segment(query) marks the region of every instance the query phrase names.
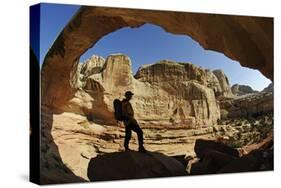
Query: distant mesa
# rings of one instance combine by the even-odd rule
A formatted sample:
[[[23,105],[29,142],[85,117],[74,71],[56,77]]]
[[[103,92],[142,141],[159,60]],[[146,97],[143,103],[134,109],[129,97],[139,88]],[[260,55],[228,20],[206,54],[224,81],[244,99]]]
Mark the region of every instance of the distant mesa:
[[[251,94],[258,93],[258,91],[254,90],[249,86],[248,85],[244,85],[234,84],[231,88],[233,94],[239,96],[245,95],[247,94]]]
[[[179,176],[183,176],[187,175],[185,168],[179,161],[173,158],[160,153],[154,152],[142,153],[135,151],[128,151],[124,152],[118,152],[101,155],[91,159],[88,166],[88,176],[89,180],[94,181],[117,180],[125,179],[148,178],[162,177]]]
[[[258,116],[264,114],[272,113],[273,111],[274,106],[273,101],[273,84],[271,83],[270,85],[260,92],[253,90],[250,86],[234,84],[231,88],[231,89],[233,93],[237,97],[230,99],[219,100],[220,105],[221,117],[222,119],[229,118],[238,118],[245,117]]]

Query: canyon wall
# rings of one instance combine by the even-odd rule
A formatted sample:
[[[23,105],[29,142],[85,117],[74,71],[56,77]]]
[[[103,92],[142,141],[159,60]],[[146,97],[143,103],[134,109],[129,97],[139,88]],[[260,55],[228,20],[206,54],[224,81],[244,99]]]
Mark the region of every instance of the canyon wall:
[[[153,64],[140,67],[135,76],[133,76],[130,57],[122,54],[113,54],[106,58],[106,60],[100,57],[94,56],[79,66],[81,66],[76,73],[77,80],[75,84],[78,88],[74,98],[71,99],[67,105],[63,106],[62,110],[85,115],[91,120],[96,122],[112,124],[116,122],[113,115],[113,100],[116,98],[123,99],[125,91],[130,90],[135,93],[132,102],[135,111],[136,117],[142,124],[151,124],[155,123],[163,125],[175,125],[190,126],[205,125],[207,126],[216,124],[218,119],[220,119],[220,110],[215,97],[223,96],[230,92],[230,87],[226,81],[226,76],[223,74],[216,75],[212,71],[198,67],[190,63],[181,63],[165,60],[157,62]]]

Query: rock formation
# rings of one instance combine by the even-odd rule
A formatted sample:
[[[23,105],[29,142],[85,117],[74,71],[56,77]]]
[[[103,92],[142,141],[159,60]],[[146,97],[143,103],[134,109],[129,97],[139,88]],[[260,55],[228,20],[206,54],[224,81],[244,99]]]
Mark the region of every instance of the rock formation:
[[[214,70],[213,72],[216,76],[219,82],[221,90],[220,90],[216,96],[218,97],[222,96],[223,97],[231,97],[229,98],[233,97],[232,90],[231,90],[229,82],[227,77],[223,72],[222,70]]]
[[[196,121],[200,119],[211,119],[211,124],[216,124],[216,121],[219,117],[219,113],[214,94],[214,91],[220,90],[220,86],[215,76],[209,71],[198,67],[192,64],[188,63],[178,63],[171,61],[164,60],[150,65],[146,65],[140,68],[137,72],[135,76],[137,80],[142,82],[151,84],[152,86],[156,86],[162,89],[168,93],[168,109],[162,109],[167,110],[174,116],[167,116],[174,119],[177,116],[184,120],[187,117],[194,117]],[[209,123],[204,121],[202,122],[198,122],[199,123]],[[209,113],[212,111],[214,113]]]
[[[273,84],[274,83],[270,83],[268,86],[261,91],[262,92],[264,93],[273,92],[274,89]]]
[[[44,182],[60,182],[68,182],[81,181],[81,179],[74,179],[70,172],[87,180],[88,180],[87,170],[90,160],[100,155],[123,151],[124,133],[124,126],[110,126],[89,122],[85,116],[67,112],[53,116],[52,129],[51,134],[59,153],[56,153],[56,148],[47,141],[46,129],[49,127],[43,127],[41,140],[42,156],[46,156],[48,159],[42,158],[42,171],[44,175]],[[145,147],[150,151],[159,152],[168,156],[190,156],[195,157],[194,148],[195,141],[199,139],[220,140],[223,138],[228,145],[234,148],[240,148],[245,146],[249,146],[253,143],[257,143],[266,137],[266,135],[272,131],[273,121],[273,116],[264,116],[254,120],[238,118],[234,121],[230,119],[223,121],[218,125],[210,127],[199,127],[191,128],[172,126],[168,127],[164,127],[157,122],[153,125],[143,126]],[[134,150],[138,150],[138,142],[135,134],[133,134],[130,144],[130,148]],[[248,153],[252,148],[245,148]],[[60,157],[62,162],[58,163]]]
[[[273,18],[254,17],[219,15],[192,13],[159,11],[143,10],[112,8],[83,6],[62,31],[47,54],[42,67],[42,104],[47,106],[55,111],[59,111],[74,95],[77,89],[72,87],[73,74],[71,71],[77,66],[79,57],[89,48],[93,46],[98,40],[107,34],[123,27],[139,27],[145,23],[149,23],[161,26],[168,32],[176,34],[184,34],[190,36],[206,49],[222,52],[227,56],[239,62],[243,66],[260,70],[269,79],[273,80]],[[223,35],[223,41],[220,40]]]
[[[95,158],[99,155],[108,154],[116,152],[124,151],[123,145],[125,134],[123,125],[117,126],[110,126],[89,121],[84,116],[68,112],[64,113],[55,115],[52,116],[53,120],[51,125],[52,129],[50,135],[46,135],[48,127],[44,127],[42,130],[41,155],[41,167],[44,180],[48,179],[54,182],[72,182],[81,180],[81,178],[74,179],[70,172],[88,181],[87,170],[88,164],[91,158]],[[196,138],[211,138],[213,134],[213,127],[203,127],[191,129],[192,128],[174,126],[166,127],[161,126],[160,122],[151,123],[149,126],[141,125],[144,133],[144,143],[147,150],[154,152],[159,152],[167,156],[184,155],[189,154],[194,155],[193,149]],[[138,147],[138,143],[136,135],[133,132],[129,147],[137,152]],[[49,140],[52,135],[54,144],[50,144]],[[44,117],[45,121],[48,117]]]
[[[93,74],[101,72],[103,65],[104,67],[105,59],[100,56],[97,56],[93,55],[93,56],[81,64],[80,63],[81,67],[81,74],[86,75],[84,76],[89,76]]]
[[[223,73],[217,76],[209,70],[206,70],[189,63],[179,63],[165,60],[150,65],[146,65],[140,68],[133,78],[130,58],[121,54],[114,54],[106,58],[104,63],[102,58],[94,57],[102,60],[103,66],[93,64],[91,60],[86,61],[86,64],[82,65],[80,75],[76,77],[81,78],[77,82],[81,82],[81,88],[75,93],[75,97],[62,109],[68,111],[86,115],[91,120],[104,123],[114,123],[112,101],[116,98],[123,99],[125,91],[132,90],[135,94],[134,98],[132,102],[136,113],[136,118],[144,124],[148,124],[155,120],[160,121],[162,125],[181,124],[184,126],[209,125],[214,125],[220,117],[219,106],[217,105],[216,96],[225,96],[229,94],[230,88],[225,80],[227,79]],[[100,70],[90,73],[89,66],[93,70]]]
[[[220,105],[221,118],[223,119],[230,118],[236,118],[247,117],[258,116],[264,114],[273,113],[274,108],[273,97],[273,85],[271,84],[262,91],[260,92],[253,90],[250,86],[244,85],[240,85],[236,84],[231,87],[232,93],[237,97],[220,99],[219,101]]]
[[[132,90],[135,94],[132,103],[136,113],[136,117],[144,130],[146,148],[152,151],[157,151],[170,156],[194,156],[193,147],[196,139],[215,139],[220,138],[227,139],[232,145],[241,146],[263,138],[263,132],[271,130],[272,121],[260,132],[247,133],[253,130],[243,125],[239,126],[229,123],[225,125],[216,125],[220,120],[222,112],[223,117],[245,117],[258,114],[273,112],[273,99],[269,92],[258,95],[237,98],[233,98],[226,75],[220,70],[213,71],[201,68],[189,63],[181,63],[165,60],[152,64],[142,66],[134,77],[131,68],[132,62],[128,56],[121,54],[113,54],[104,59],[98,56],[93,56],[84,63],[79,63],[71,72],[73,73],[72,86],[77,91],[68,103],[60,107],[64,113],[53,116],[49,110],[44,109],[42,115],[43,124],[42,133],[42,177],[45,183],[54,182],[74,182],[81,181],[81,176],[85,180],[102,180],[98,169],[98,179],[93,178],[92,170],[95,170],[91,163],[87,171],[89,160],[101,154],[119,152],[122,148],[124,137],[124,128],[119,123],[118,127],[113,115],[112,101],[116,98],[122,99],[125,90]],[[132,150],[137,148],[137,139],[133,137],[131,145]],[[152,174],[156,177],[166,176],[166,170],[161,174]],[[149,163],[152,168],[157,170],[159,166]],[[132,178],[136,176],[124,176],[123,178]],[[184,164],[185,158],[181,158],[182,165]],[[53,139],[54,145],[48,142]],[[50,126],[52,131],[48,132]]]
[[[197,156],[201,160],[189,164],[190,174],[194,175],[203,174],[226,173],[243,172],[260,171],[269,170],[273,170],[273,138],[271,133],[268,137],[258,144],[254,144],[251,146],[255,145],[252,150],[246,153],[241,153],[237,150],[220,143],[212,141],[204,140],[200,139],[196,141],[194,150],[195,150]]]
[[[273,18],[200,14],[176,12],[141,10],[83,6],[62,31],[46,55],[42,68],[41,86],[42,102],[42,117],[41,162],[41,172],[42,182],[52,183],[73,182],[81,181],[81,177],[87,179],[85,168],[91,158],[98,153],[115,152],[119,150],[123,131],[117,127],[96,124],[105,119],[109,121],[113,120],[110,99],[110,94],[107,90],[114,91],[112,80],[108,77],[104,85],[102,75],[110,75],[111,70],[107,73],[99,68],[93,70],[79,64],[79,57],[88,49],[97,43],[102,37],[123,27],[139,27],[145,23],[149,23],[161,26],[168,32],[176,34],[182,34],[190,36],[206,49],[222,52],[227,56],[237,61],[243,66],[257,69],[273,81]],[[155,132],[152,128],[145,134],[149,139],[147,144],[155,151],[170,153],[189,152],[195,138],[202,137],[212,138],[212,127],[205,127],[197,130],[182,128],[178,130],[177,126],[171,126],[174,131],[168,131],[161,128]],[[218,113],[209,117],[211,113],[207,111],[199,111],[213,100],[216,93],[221,92],[218,87],[212,87],[195,81],[184,83],[187,89],[181,91],[192,95],[193,91],[201,95],[201,99],[194,98],[179,104],[187,107],[187,105],[196,107],[197,112],[193,112],[189,115],[201,114],[205,122],[197,122],[211,124],[218,117]],[[125,82],[130,83],[133,91],[140,94],[138,101],[144,101],[134,104],[139,109],[147,109],[157,105],[158,111],[154,114],[163,114],[164,109],[170,105],[163,103],[164,97],[159,100],[157,96],[169,96],[167,91],[157,86],[156,90],[149,82],[142,82],[130,76]],[[182,115],[189,113],[178,107],[174,114],[176,119],[187,118]],[[141,111],[137,113],[138,117],[147,113]],[[77,118],[78,114],[87,114],[87,119],[83,116]],[[196,116],[188,121],[196,123]],[[76,113],[64,114],[64,110]],[[94,62],[103,62],[98,57]],[[95,120],[89,123],[86,119]],[[209,107],[217,109],[213,104]],[[123,65],[124,70],[129,65]],[[113,65],[107,66],[116,69]],[[175,102],[172,96],[170,101]],[[97,63],[100,68],[102,63]],[[149,104],[147,107],[142,104]],[[150,120],[150,124],[155,123]],[[115,139],[119,139],[117,144]]]
[[[170,93],[179,95],[178,90],[178,86],[180,82],[196,81],[198,83],[212,89],[216,94],[223,90],[220,85],[218,79],[210,70],[197,67],[197,66],[190,63],[177,63],[172,61],[165,60],[149,65],[145,65],[139,68],[135,76],[135,78],[143,82],[148,82],[154,85],[158,85],[159,86]]]
[[[273,98],[273,94],[274,93],[271,92],[267,93],[259,93],[251,95],[242,96],[234,99],[230,99],[222,100],[220,101],[221,117],[222,118],[230,118],[247,117],[256,116],[273,112],[274,106]]]
[[[238,96],[249,94],[258,93],[258,91],[253,90],[250,86],[244,85],[234,84],[231,88],[233,94],[237,95]]]
[[[141,66],[134,77],[131,68],[131,61],[128,56],[121,54],[113,54],[105,59],[97,56],[93,56],[78,68],[77,85],[79,88],[75,95],[63,109],[65,111],[73,112],[87,116],[89,120],[99,123],[115,124],[113,113],[112,101],[116,98],[122,99],[126,90],[132,90],[135,94],[134,99],[132,102],[135,109],[137,119],[143,124],[153,124],[154,120],[163,125],[180,125],[192,127],[199,125],[215,125],[220,118],[248,117],[249,116],[272,112],[273,110],[273,97],[272,93],[263,93],[254,95],[235,98],[230,88],[227,76],[220,70],[211,71],[207,69],[200,68],[190,63],[181,63],[165,60],[153,64]],[[248,86],[235,85],[231,88],[235,94],[256,93]],[[217,99],[220,105],[218,105]]]

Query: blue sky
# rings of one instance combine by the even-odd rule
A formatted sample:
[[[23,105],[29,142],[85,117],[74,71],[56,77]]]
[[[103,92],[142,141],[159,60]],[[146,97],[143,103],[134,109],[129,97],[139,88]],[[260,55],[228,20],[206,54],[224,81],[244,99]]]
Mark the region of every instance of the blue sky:
[[[40,34],[40,64],[42,65],[45,56],[51,46],[60,33],[70,20],[75,13],[80,7],[81,6],[74,5],[52,4],[48,4],[42,3],[41,6],[41,13]]]
[[[132,59],[133,72],[135,73],[140,66],[144,64],[150,64],[165,59],[182,62],[189,62],[208,69],[222,69],[228,77],[231,85],[236,83],[240,84],[249,85],[256,90],[261,90],[268,85],[271,81],[262,75],[259,71],[243,67],[241,67],[239,63],[228,58],[224,54],[208,50],[204,50],[198,43],[187,36],[183,35],[174,35],[166,32],[159,26],[148,24],[146,24],[139,28],[123,28],[109,34],[98,41],[94,47],[90,49],[80,57],[80,62],[84,61],[94,54],[102,56],[105,58],[109,55],[115,53],[122,53],[127,55]],[[40,37],[41,41],[40,48],[40,63],[42,63],[47,52],[58,35],[71,18],[79,8],[79,6],[63,5],[58,5],[52,4],[50,5],[44,4],[41,9],[41,30]]]

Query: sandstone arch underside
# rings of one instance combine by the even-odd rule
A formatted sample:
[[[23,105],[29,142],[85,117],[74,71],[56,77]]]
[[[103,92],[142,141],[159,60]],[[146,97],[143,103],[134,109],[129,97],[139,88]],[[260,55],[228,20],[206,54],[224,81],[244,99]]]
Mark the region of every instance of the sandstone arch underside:
[[[150,23],[160,26],[168,32],[175,34],[182,34],[190,36],[200,44],[205,49],[217,51],[223,53],[230,58],[236,60],[243,66],[259,70],[264,75],[273,81],[273,18],[256,17],[234,16],[195,13],[173,12],[114,8],[94,7],[83,6],[62,31],[46,55],[42,69],[42,104],[50,107],[54,109],[60,109],[60,107],[66,104],[68,100],[72,98],[75,92],[75,89],[72,84],[74,67],[78,64],[79,58],[82,54],[104,36],[121,28],[126,27],[139,27],[146,23]]]

